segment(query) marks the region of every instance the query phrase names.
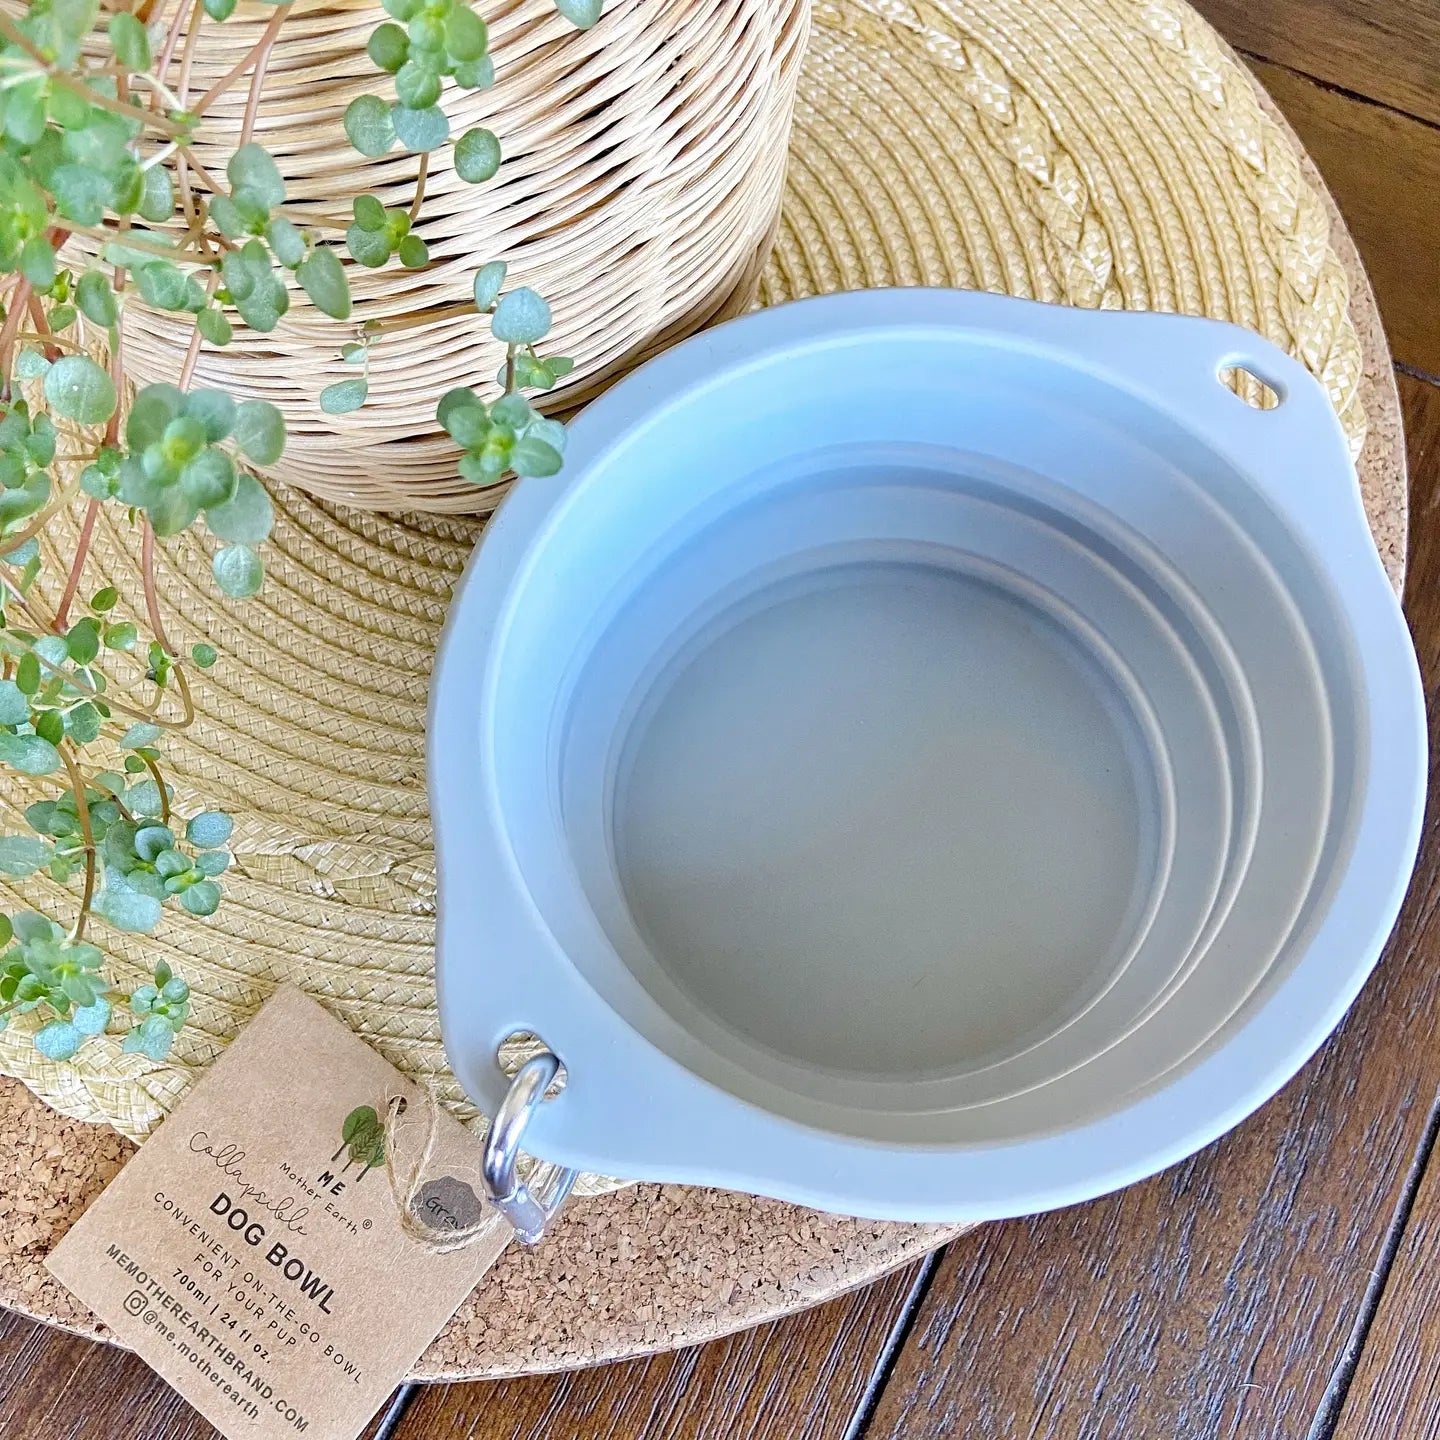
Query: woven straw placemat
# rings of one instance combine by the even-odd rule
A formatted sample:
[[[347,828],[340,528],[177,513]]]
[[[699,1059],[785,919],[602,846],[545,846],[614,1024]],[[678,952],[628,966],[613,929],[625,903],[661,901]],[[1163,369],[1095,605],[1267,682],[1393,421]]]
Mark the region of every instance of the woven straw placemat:
[[[1325,382],[1355,449],[1371,526],[1393,580],[1401,582],[1407,514],[1398,404],[1374,301],[1333,205],[1289,130],[1214,31],[1177,0],[827,0],[819,5],[803,71],[782,227],[760,291],[764,303],[837,288],[921,284],[979,287],[1066,303],[1200,312],[1249,324],[1296,354]],[[147,1134],[280,980],[315,993],[403,1070],[430,1079],[463,1112],[439,1042],[430,974],[435,880],[423,774],[425,686],[446,601],[479,523],[441,517],[394,519],[343,511],[282,491],[266,589],[255,603],[223,607],[212,597],[205,542],[188,536],[166,548],[161,591],[186,617],[176,638],[211,640],[225,658],[202,686],[196,729],[169,747],[182,806],[217,803],[239,819],[226,902],[211,922],[169,918],[158,939],[116,937],[111,948],[126,983],[164,954],[193,984],[197,1000],[174,1065],[157,1066],[97,1040],[71,1065],[44,1063],[16,1028],[0,1036],[0,1069],[28,1085],[0,1084],[0,1301],[70,1328],[97,1329],[39,1265],[46,1250],[130,1151],[124,1138]],[[421,1362],[422,1376],[490,1375],[564,1367],[698,1341],[838,1293],[936,1245],[955,1231],[835,1219],[741,1196],[646,1186],[598,1196],[614,1182],[597,1181],[541,1248],[508,1255]],[[108,530],[97,545],[101,565],[122,579],[128,538]]]

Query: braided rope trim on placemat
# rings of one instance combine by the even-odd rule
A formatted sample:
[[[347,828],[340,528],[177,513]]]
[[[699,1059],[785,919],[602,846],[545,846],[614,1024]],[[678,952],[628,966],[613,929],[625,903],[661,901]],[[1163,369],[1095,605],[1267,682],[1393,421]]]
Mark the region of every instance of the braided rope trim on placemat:
[[[1364,438],[1360,342],[1346,307],[1350,288],[1330,241],[1328,210],[1283,126],[1265,112],[1242,68],[1198,15],[1164,0],[823,0],[801,76],[784,214],[761,292],[765,304],[837,288],[912,283],[977,287],[1081,305],[1204,312],[1252,326],[1292,351],[1325,383],[1357,452]],[[479,526],[441,517],[394,519],[337,510],[282,491],[267,590],[250,606],[220,607],[208,589],[205,546],[189,538],[166,548],[160,587],[229,657],[205,682],[196,731],[172,744],[180,808],[212,801],[237,813],[237,864],[225,905],[211,923],[175,916],[155,939],[106,935],[120,980],[133,984],[162,953],[192,978],[197,1002],[174,1063],[155,1067],[101,1036],[69,1066],[43,1060],[20,1023],[0,1034],[0,1071],[17,1077],[62,1113],[144,1137],[280,980],[300,982],[416,1079],[434,1081],[461,1118],[476,1119],[447,1070],[436,1022],[431,969],[435,875],[423,780],[425,677],[448,597]],[[119,583],[128,565],[125,534],[114,526],[97,540],[98,563]],[[6,882],[0,904],[35,903],[37,889]],[[34,795],[0,788],[6,822]]]

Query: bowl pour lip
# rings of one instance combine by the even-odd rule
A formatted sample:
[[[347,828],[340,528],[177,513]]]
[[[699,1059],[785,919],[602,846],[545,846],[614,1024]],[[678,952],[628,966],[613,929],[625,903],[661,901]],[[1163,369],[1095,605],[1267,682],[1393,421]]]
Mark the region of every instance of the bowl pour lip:
[[[538,1112],[526,1147],[547,1160],[632,1179],[713,1185],[879,1219],[968,1222],[1026,1214],[1095,1198],[1186,1158],[1241,1121],[1289,1080],[1337,1025],[1378,958],[1408,886],[1421,831],[1427,743],[1419,672],[1400,608],[1373,545],[1343,434],[1323,390],[1302,366],[1256,335],[1223,322],[1167,315],[1086,312],[975,292],[910,289],[856,292],[791,303],[726,323],[655,358],[591,405],[573,425],[565,467],[557,478],[519,483],[493,519],[458,585],[442,635],[431,691],[427,760],[440,881],[437,981],[442,1032],[456,1076],[481,1106],[494,1110],[506,1083],[494,1058],[495,1043],[513,1030],[536,1030],[563,1056],[570,1076],[564,1096]],[[612,1008],[557,945],[509,850],[485,747],[496,697],[496,663],[513,603],[546,538],[605,454],[661,413],[696,401],[744,369],[791,353],[902,335],[916,344],[961,338],[1060,363],[1158,410],[1220,458],[1288,525],[1322,570],[1349,631],[1363,716],[1351,842],[1333,877],[1323,915],[1284,976],[1250,1014],[1139,1096],[1119,1097],[1111,1112],[1052,1133],[1001,1142],[918,1146],[843,1135],[760,1107],[678,1063]],[[1279,411],[1253,412],[1213,382],[1217,370],[1238,362],[1255,371],[1288,403]]]

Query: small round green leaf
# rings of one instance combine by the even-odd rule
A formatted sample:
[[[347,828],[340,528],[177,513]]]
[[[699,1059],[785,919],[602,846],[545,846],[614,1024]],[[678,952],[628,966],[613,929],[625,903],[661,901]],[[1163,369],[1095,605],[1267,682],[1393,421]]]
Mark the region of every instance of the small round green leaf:
[[[228,393],[214,388],[202,388],[189,392],[185,398],[183,414],[201,421],[207,441],[213,444],[226,438],[231,432],[235,421],[236,405]]]
[[[284,419],[277,407],[267,401],[254,400],[244,402],[236,408],[234,434],[237,443],[246,456],[259,465],[269,465],[275,463],[283,452],[285,437]]]
[[[127,70],[138,72],[148,71],[151,63],[150,48],[145,26],[129,11],[118,11],[110,16],[108,31],[111,47],[116,57]]]
[[[294,269],[304,260],[306,251],[305,239],[298,227],[282,216],[276,216],[270,220],[266,230],[266,237],[277,260],[287,268]]]
[[[233,190],[243,187],[255,191],[271,209],[282,204],[285,198],[285,186],[275,161],[261,145],[251,142],[240,147],[232,156],[227,165],[227,174]]]
[[[67,355],[56,361],[44,377],[44,392],[46,400],[57,414],[83,424],[99,424],[107,420],[115,411],[117,400],[115,387],[108,373],[88,357],[79,355]]]
[[[0,725],[17,726],[26,722],[29,714],[29,706],[27,697],[13,680],[0,680]]]
[[[83,1038],[80,1031],[70,1021],[58,1019],[49,1022],[34,1033],[33,1042],[35,1049],[47,1059],[57,1062],[69,1061],[77,1052]]]
[[[112,1011],[111,1003],[103,998],[98,998],[93,1003],[75,1008],[71,1013],[70,1020],[75,1029],[83,1036],[91,1036],[103,1033],[109,1021]]]
[[[363,230],[370,232],[379,232],[384,230],[386,225],[386,212],[381,202],[374,195],[364,194],[354,198],[352,205],[355,223]]]
[[[208,508],[205,513],[207,526],[219,539],[244,544],[258,544],[268,537],[273,526],[274,516],[273,505],[263,486],[251,474],[243,473],[237,477],[234,492],[228,500]]]
[[[399,25],[388,21],[378,26],[372,33],[366,49],[370,59],[380,69],[393,74],[405,64],[409,50],[409,41],[405,32]]]
[[[488,43],[487,27],[484,21],[464,0],[454,5],[444,19],[444,43],[446,51],[452,60],[458,63],[476,62],[485,55]]]
[[[107,874],[106,883],[95,904],[96,912],[119,930],[137,933],[149,933],[159,922],[163,914],[160,900],[142,893],[116,878],[112,872]]]
[[[230,17],[237,5],[238,0],[202,0],[203,7],[208,17],[217,22],[222,22]]]
[[[218,658],[218,653],[214,646],[204,642],[199,642],[192,647],[191,656],[194,663],[202,669],[207,669],[213,666]]]
[[[98,738],[101,726],[101,718],[96,706],[89,702],[84,702],[67,713],[64,722],[65,733],[78,744],[87,744]]]
[[[359,152],[370,158],[377,158],[387,152],[394,143],[396,133],[389,106],[377,95],[363,95],[352,101],[346,110],[343,121],[345,132],[351,143]]]
[[[255,552],[243,545],[232,545],[217,551],[212,564],[212,571],[220,590],[232,598],[248,598],[258,592],[263,582],[263,564]]]
[[[126,425],[126,440],[131,450],[140,450],[160,440],[170,422],[184,411],[186,395],[175,386],[163,383],[157,383],[146,386],[138,392],[130,410]]]
[[[95,324],[108,328],[116,323],[119,313],[113,290],[107,277],[100,270],[89,270],[81,277],[76,287],[76,302],[83,314]]]
[[[7,875],[21,877],[30,875],[47,863],[53,848],[50,843],[34,836],[12,835],[0,837],[0,871]]]
[[[236,299],[236,307],[243,319],[250,328],[262,333],[272,332],[288,309],[289,299],[286,286],[267,273],[244,300]]]
[[[157,261],[144,267],[137,272],[137,279],[142,296],[150,304],[165,311],[177,311],[186,308],[187,293],[186,276],[179,268],[165,261]]]
[[[443,423],[447,431],[461,448],[468,450],[482,445],[489,433],[490,421],[484,407],[478,405],[458,405],[449,410]]]
[[[247,233],[246,222],[235,202],[227,195],[215,195],[208,200],[208,213],[221,233],[228,239],[234,240]]]
[[[465,132],[456,144],[454,152],[455,168],[461,179],[469,183],[482,183],[492,178],[498,170],[502,159],[498,138],[489,130],[482,127],[477,127]]]
[[[587,29],[594,25],[601,16],[604,0],[554,0],[556,8],[565,18],[578,28]]]
[[[221,888],[212,880],[205,879],[193,883],[180,893],[180,903],[187,912],[199,916],[207,916],[213,914],[219,906],[222,896]]]
[[[476,62],[462,62],[456,65],[454,72],[454,80],[458,86],[469,89],[487,89],[494,83],[494,65],[490,56],[486,55]]]
[[[36,735],[27,736],[13,735],[0,730],[0,762],[28,775],[47,775],[60,768],[61,760],[58,752],[52,743]]]
[[[507,293],[498,301],[491,323],[492,333],[497,340],[507,344],[533,344],[544,338],[551,326],[551,311],[545,300],[532,289],[525,287]]]
[[[352,305],[350,290],[342,264],[333,249],[318,246],[296,268],[296,278],[316,307],[333,318],[341,320],[347,319],[351,313]]]
[[[510,456],[510,467],[518,475],[524,477],[547,477],[558,473],[564,463],[560,452],[545,442],[527,435],[517,442]]]
[[[408,33],[413,51],[428,52],[434,55],[444,49],[444,25],[437,15],[430,13],[428,4],[421,12],[412,17],[408,27]]]
[[[486,311],[495,302],[505,278],[507,268],[505,262],[493,261],[482,266],[474,278],[473,289],[475,303],[481,311]]]
[[[399,105],[393,107],[391,114],[394,133],[407,150],[417,153],[432,150],[444,144],[449,135],[449,122],[443,111],[433,104],[425,108],[412,109]]]
[[[430,260],[428,248],[418,235],[412,232],[403,238],[398,249],[398,256],[403,266],[410,269],[423,268]]]
[[[201,849],[214,849],[224,846],[230,838],[234,828],[233,818],[223,811],[206,811],[195,816],[187,823],[186,836],[189,843]]]
[[[175,195],[173,183],[168,172],[163,165],[153,165],[142,172],[142,190],[137,209],[144,219],[159,224],[171,218],[175,210]]]
[[[320,406],[324,413],[335,415],[349,413],[362,407],[368,397],[368,384],[364,378],[354,378],[333,383],[323,388],[319,397]]]
[[[66,639],[69,657],[75,664],[83,666],[90,664],[98,655],[100,647],[100,622],[92,617],[77,621],[67,632]]]
[[[379,268],[386,264],[392,252],[392,247],[384,230],[373,231],[364,229],[357,223],[351,225],[346,231],[346,244],[351,257],[358,263],[369,268]]]
[[[44,236],[34,236],[25,242],[21,250],[19,262],[22,273],[36,291],[47,292],[56,279],[56,262],[54,248]]]
[[[217,506],[229,500],[236,490],[237,481],[234,466],[228,455],[218,448],[210,447],[203,450],[184,466],[180,474],[180,484],[191,502],[201,508]]]
[[[204,338],[217,347],[223,347],[229,343],[233,334],[233,326],[220,308],[208,308],[199,312],[196,318],[197,327]]]
[[[26,696],[32,696],[38,692],[41,681],[41,670],[38,657],[32,652],[28,652],[20,658],[16,670],[14,682],[19,691]],[[15,723],[22,723],[28,714],[28,704],[25,716]]]
[[[418,110],[434,105],[441,93],[440,77],[433,67],[418,63],[414,58],[404,64],[395,77],[396,95],[403,109]],[[397,116],[397,133],[399,129],[399,121]]]

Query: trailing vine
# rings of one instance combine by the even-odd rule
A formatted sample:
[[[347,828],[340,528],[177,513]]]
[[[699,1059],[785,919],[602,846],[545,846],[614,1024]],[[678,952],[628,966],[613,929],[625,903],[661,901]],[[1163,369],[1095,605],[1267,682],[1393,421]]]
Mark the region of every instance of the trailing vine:
[[[346,263],[423,269],[431,259],[419,231],[431,154],[451,145],[454,170],[468,184],[488,183],[502,164],[499,137],[480,126],[454,138],[440,100],[446,88],[485,89],[495,80],[486,22],[463,0],[383,0],[389,17],[370,33],[367,53],[394,93],[355,98],[342,120],[351,145],[371,159],[400,147],[417,158],[413,203],[397,209],[361,193],[344,231],[290,203],[277,161],[254,137],[267,69],[293,3],[279,3],[255,43],[229,73],[191,103],[188,58],[205,25],[227,21],[238,0],[30,0],[22,14],[0,13],[0,762],[33,781],[37,798],[23,811],[28,830],[0,836],[0,872],[19,879],[44,871],[69,896],[61,918],[34,910],[0,917],[0,1026],[27,1015],[37,1049],[55,1061],[70,1059],[89,1036],[124,1028],[123,1048],[162,1061],[189,1015],[190,987],[162,961],[147,983],[122,996],[106,975],[105,929],[150,934],[173,908],[206,917],[219,908],[234,822],[218,809],[177,817],[162,742],[195,717],[191,681],[219,659],[204,639],[182,646],[167,632],[156,583],[156,546],[200,522],[217,539],[212,578],[226,596],[242,600],[260,590],[274,506],[257,476],[282,458],[285,418],[272,404],[191,385],[202,346],[228,346],[238,323],[265,334],[281,323],[297,290],[335,322],[353,313]],[[457,471],[477,485],[560,470],[566,430],[537,411],[526,393],[551,389],[573,363],[538,351],[552,324],[548,303],[528,287],[506,288],[506,264],[493,258],[476,267],[473,302],[506,354],[489,398],[463,387],[439,397],[436,418],[458,446]],[[152,308],[194,317],[173,381],[128,391],[124,332],[134,294]],[[138,532],[138,571],[131,594],[85,582],[101,508]],[[222,180],[200,162],[194,144],[217,98],[247,86],[241,131]],[[362,327],[345,337],[339,353],[358,373],[321,391],[322,409],[342,415],[366,404],[375,331]],[[40,543],[54,519],[84,503],[80,526],[63,564],[47,569]],[[552,0],[578,28],[597,22],[603,0]]]

